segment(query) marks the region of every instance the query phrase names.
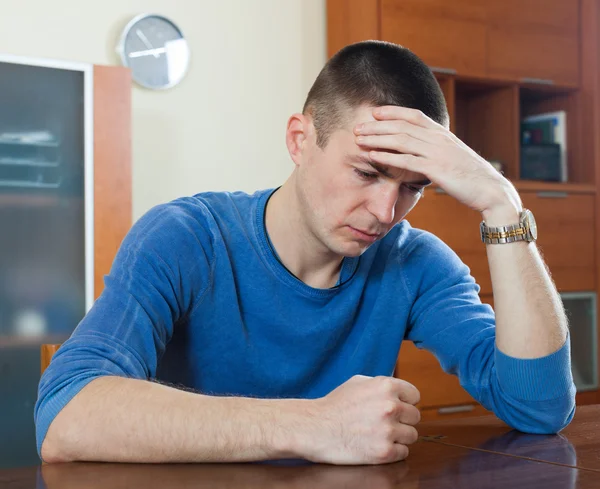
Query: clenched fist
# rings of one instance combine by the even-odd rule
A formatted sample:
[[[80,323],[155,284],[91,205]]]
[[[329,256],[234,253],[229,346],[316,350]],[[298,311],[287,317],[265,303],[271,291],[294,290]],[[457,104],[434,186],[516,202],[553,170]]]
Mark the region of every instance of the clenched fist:
[[[402,380],[386,376],[372,377],[358,375],[353,377],[323,398],[315,400],[315,408],[316,419],[311,433],[307,433],[310,444],[306,449],[305,457],[314,462],[338,464],[374,464],[391,463],[405,459],[409,452],[408,445],[415,443],[419,436],[414,426],[420,421],[420,411],[414,406],[420,401],[420,392],[411,384]]]

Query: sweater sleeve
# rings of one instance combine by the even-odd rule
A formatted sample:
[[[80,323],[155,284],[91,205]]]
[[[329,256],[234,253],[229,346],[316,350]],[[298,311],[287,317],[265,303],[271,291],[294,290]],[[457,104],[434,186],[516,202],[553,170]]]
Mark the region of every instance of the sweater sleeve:
[[[410,313],[406,339],[413,341],[416,347],[433,352],[445,372],[457,375],[461,386],[475,399],[512,427],[524,432],[545,434],[558,432],[570,422],[575,412],[575,390],[570,365],[570,347],[569,338],[559,350],[547,356],[534,359],[521,359],[508,356],[497,349],[495,342],[495,317],[493,309],[488,304],[482,304],[479,295],[480,288],[471,275],[469,269],[449,247],[431,233],[421,232],[407,248],[405,281],[409,296],[415,299]]]
[[[120,246],[109,273],[104,279],[105,287],[93,306],[54,356],[40,381],[34,413],[38,453],[41,458],[41,447],[51,422],[69,401],[88,383],[101,376],[119,376],[131,378],[146,379],[155,377],[158,361],[172,335],[174,326],[201,300],[211,281],[213,263],[212,240],[202,219],[198,219],[198,204],[180,199],[179,204],[170,203],[155,207],[135,223]]]

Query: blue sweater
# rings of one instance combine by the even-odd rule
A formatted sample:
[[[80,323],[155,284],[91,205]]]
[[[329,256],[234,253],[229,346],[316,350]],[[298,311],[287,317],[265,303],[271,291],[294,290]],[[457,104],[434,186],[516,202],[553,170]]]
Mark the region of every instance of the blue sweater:
[[[250,195],[243,193],[204,193],[156,206],[136,222],[121,245],[99,299],[57,353],[41,379],[35,413],[38,453],[51,421],[84,386],[97,377],[112,376],[158,380],[192,388],[205,394],[271,398],[319,398],[357,374],[372,376],[392,376],[403,338],[434,353],[446,372],[458,375],[461,385],[484,406],[513,427],[526,432],[553,433],[567,425],[574,413],[575,389],[571,375],[569,340],[560,350],[544,358],[525,360],[508,357],[495,348],[495,320],[492,308],[480,302],[478,285],[455,253],[438,238],[403,221],[359,257],[344,259],[338,285],[329,289],[314,289],[293,276],[276,258],[266,233],[263,215],[273,188]]]

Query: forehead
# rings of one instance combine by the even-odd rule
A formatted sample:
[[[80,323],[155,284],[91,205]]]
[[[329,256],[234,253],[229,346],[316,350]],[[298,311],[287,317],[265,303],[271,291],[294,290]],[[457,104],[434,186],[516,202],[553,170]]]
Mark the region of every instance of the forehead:
[[[354,128],[357,124],[376,120],[372,114],[374,107],[368,106],[362,106],[352,110],[347,119],[343,127],[336,131],[332,135],[329,146],[341,159],[343,164],[353,166],[357,166],[371,171],[372,169],[362,154],[363,150],[356,143],[355,139]],[[422,174],[389,166],[377,165],[384,167],[391,178],[403,181],[409,181],[420,182],[428,179]]]
[[[347,121],[345,129],[352,132],[354,126],[360,123],[372,121],[376,120],[373,116],[372,111],[373,113],[374,106],[366,106],[364,105],[356,108],[351,109],[347,115]]]

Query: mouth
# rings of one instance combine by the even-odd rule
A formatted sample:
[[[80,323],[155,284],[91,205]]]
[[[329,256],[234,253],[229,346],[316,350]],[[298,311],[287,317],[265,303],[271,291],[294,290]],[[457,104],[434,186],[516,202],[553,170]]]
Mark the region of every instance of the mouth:
[[[362,230],[351,227],[353,226],[348,226],[348,227],[354,236],[361,240],[369,242],[373,242],[377,240],[381,235],[381,233],[370,233],[365,230]]]

